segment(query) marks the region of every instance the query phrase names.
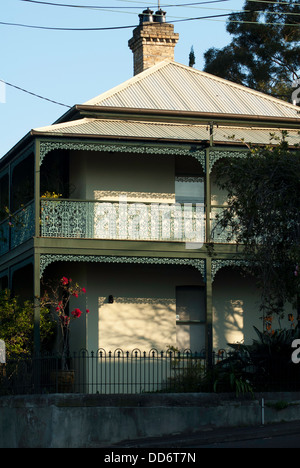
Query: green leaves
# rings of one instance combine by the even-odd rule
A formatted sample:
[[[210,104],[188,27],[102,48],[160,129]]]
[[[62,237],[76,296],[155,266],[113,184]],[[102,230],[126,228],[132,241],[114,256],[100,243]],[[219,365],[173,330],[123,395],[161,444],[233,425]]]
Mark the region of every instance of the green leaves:
[[[222,49],[210,49],[204,54],[205,62],[205,71],[285,100],[291,102],[292,81],[300,75],[299,61],[300,51],[299,43],[300,39],[299,16],[300,12],[299,1],[292,0],[288,3],[272,2],[257,3],[245,0],[243,11],[231,14],[227,24],[227,32],[233,36],[232,42]]]
[[[238,244],[243,244],[244,254],[250,265],[249,271],[255,276],[262,293],[262,309],[268,313],[282,313],[286,301],[293,302],[300,293],[300,283],[294,272],[300,258],[300,151],[288,148],[284,136],[278,145],[252,149],[245,158],[232,158],[216,164],[216,173],[218,185],[228,193],[228,205],[224,210],[218,221],[218,226],[231,231]]]
[[[5,341],[7,356],[22,354],[30,355],[33,351],[33,339],[34,317],[34,305],[27,300],[22,306],[16,297],[12,297],[9,290],[0,291],[0,339]],[[44,345],[54,336],[55,327],[49,316],[49,311],[45,308],[41,310],[41,340]]]

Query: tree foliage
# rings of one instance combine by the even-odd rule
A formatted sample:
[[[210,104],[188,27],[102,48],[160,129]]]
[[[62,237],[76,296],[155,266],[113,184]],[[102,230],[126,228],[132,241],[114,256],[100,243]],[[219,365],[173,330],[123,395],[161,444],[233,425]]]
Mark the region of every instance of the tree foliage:
[[[6,289],[0,292],[0,339],[4,340],[6,348],[7,357],[14,355],[31,355],[33,352],[34,315],[34,306],[30,301],[26,301],[23,305],[19,302],[18,298],[11,295],[10,291]],[[42,307],[41,312],[41,341],[43,350],[48,351],[48,346],[54,336],[56,327],[55,323],[51,320],[48,309]]]
[[[300,77],[300,48],[299,44],[300,38],[300,11],[299,0],[289,0],[285,2],[254,2],[250,0],[246,0],[242,12],[230,14],[226,30],[233,38],[230,44],[221,49],[211,48],[204,53],[205,63],[205,71],[224,78],[285,100],[290,101],[293,90],[292,85],[293,81]]]
[[[217,225],[230,231],[229,237],[235,239],[237,243],[242,245],[243,254],[248,262],[248,268],[255,277],[262,294],[261,306],[266,315],[276,313],[282,315],[286,301],[293,303],[296,307],[296,299],[300,297],[300,287],[298,273],[300,266],[300,150],[290,149],[284,138],[279,144],[255,148],[251,148],[245,158],[233,158],[220,161],[216,168],[218,185],[228,192],[228,205],[219,217]]]

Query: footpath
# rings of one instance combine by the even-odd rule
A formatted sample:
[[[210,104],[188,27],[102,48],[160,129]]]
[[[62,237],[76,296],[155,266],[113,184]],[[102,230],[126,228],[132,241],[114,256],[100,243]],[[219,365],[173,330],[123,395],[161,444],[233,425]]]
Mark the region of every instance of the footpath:
[[[165,448],[172,449],[207,446],[232,442],[247,441],[252,441],[284,436],[295,436],[299,435],[299,449],[300,447],[300,421],[295,421],[276,423],[252,427],[214,428],[207,427],[192,434],[184,436],[180,435],[169,437],[151,438],[128,441],[122,444],[117,444],[112,447],[116,449],[121,448],[127,449],[134,448],[152,448],[161,449]]]

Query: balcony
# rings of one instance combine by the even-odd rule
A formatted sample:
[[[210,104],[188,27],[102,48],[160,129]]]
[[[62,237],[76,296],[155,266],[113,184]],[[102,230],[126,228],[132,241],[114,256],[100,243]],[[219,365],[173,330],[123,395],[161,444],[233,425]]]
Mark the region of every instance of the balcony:
[[[41,236],[55,238],[105,239],[124,240],[141,240],[194,243],[201,247],[205,240],[205,230],[204,205],[187,203],[183,204],[176,203],[172,204],[162,203],[139,203],[127,202],[124,197],[120,201],[89,201],[60,199],[41,199]]]
[[[34,236],[34,230],[35,226],[34,217],[34,201],[31,201],[22,207],[14,213],[1,222],[0,227],[0,255],[3,255],[18,246],[22,244]]]

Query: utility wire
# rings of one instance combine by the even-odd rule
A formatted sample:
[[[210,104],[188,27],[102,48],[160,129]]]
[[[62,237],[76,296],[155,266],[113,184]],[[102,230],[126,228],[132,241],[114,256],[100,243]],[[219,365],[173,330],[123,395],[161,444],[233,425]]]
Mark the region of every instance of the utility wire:
[[[0,22],[0,25],[14,26],[35,29],[49,30],[64,31],[97,31],[114,30],[129,29],[137,27],[137,25],[118,26],[110,27],[83,28],[76,28],[54,27],[40,26],[23,24],[21,23],[16,23]],[[253,21],[241,21],[229,20],[229,22],[239,23],[244,24],[254,24],[262,26],[267,25],[299,27],[299,23],[293,23],[293,24],[269,22],[262,23]],[[171,23],[182,22],[209,19],[211,20],[217,18],[229,16],[232,14],[227,12],[227,14],[213,15],[198,17],[193,17],[174,20]]]
[[[60,4],[53,2],[48,2],[37,0],[19,0],[23,2],[52,6],[65,7],[77,8],[90,9],[96,10],[94,9],[120,9],[118,8],[127,9],[137,9],[137,6],[104,6],[80,5],[64,4]],[[209,0],[211,1],[197,2],[190,3],[184,4],[169,4],[163,5],[164,8],[183,7],[208,4],[219,3],[226,2],[230,0]]]
[[[21,27],[35,29],[49,30],[66,31],[94,31],[111,30],[126,29],[130,28],[134,28],[138,25],[119,26],[113,27],[91,28],[75,28],[53,27],[39,26],[33,25],[29,25],[20,23],[16,23],[0,22],[0,25],[3,25]]]
[[[71,108],[71,106],[52,100],[34,93],[20,87],[13,84],[7,82],[3,80],[0,80],[0,82],[2,82],[6,85],[14,88],[31,95],[37,98],[42,99],[55,104],[69,108]]]
[[[0,24],[4,25],[22,27],[28,28],[48,30],[69,31],[96,31],[111,30],[115,30],[133,28],[137,27],[137,25],[119,26],[110,27],[82,28],[74,28],[54,27],[38,26],[19,23],[14,23],[0,22]],[[194,18],[190,18],[180,19],[172,22],[190,21],[195,20],[215,18],[229,16],[229,12],[228,14],[214,15],[207,16]]]
[[[257,3],[266,3],[280,5],[298,6],[300,6],[300,3],[296,3],[284,2],[271,1],[263,0],[248,0],[246,1]]]
[[[111,9],[120,9],[118,8],[127,9],[137,9],[137,7],[129,6],[100,6],[80,5],[64,4],[60,4],[52,2],[46,2],[38,0],[21,0],[19,1],[48,6],[52,6],[72,8],[90,9],[94,10],[111,11],[115,11]],[[163,5],[164,8],[182,7],[199,8],[203,8],[198,6],[200,5],[211,4],[229,1],[230,0],[214,0],[210,1],[202,2],[198,2],[183,4],[176,4],[178,5],[171,4],[167,5]],[[249,12],[256,13],[260,13],[264,11],[260,10],[233,10],[235,11],[223,9],[218,8],[217,10],[225,11],[229,11],[232,13],[238,13],[240,12],[245,13]],[[268,12],[268,14],[276,14],[294,16],[299,16],[300,13],[288,12]],[[124,13],[123,11],[119,13]],[[254,0],[252,1],[258,1]]]
[[[76,28],[54,27],[40,26],[23,24],[21,23],[16,23],[0,22],[0,25],[3,25],[19,27],[34,29],[46,30],[65,31],[99,31],[114,30],[129,29],[136,28],[138,24],[132,25],[122,26],[106,27],[84,28]],[[277,22],[264,22],[264,23],[253,21],[247,21],[229,20],[229,22],[244,24],[253,24],[261,26],[267,25],[282,26],[299,27],[299,23],[294,23],[290,24]],[[198,17],[193,17],[174,20],[170,23],[173,23],[191,21],[207,19],[208,20],[213,20],[217,18],[229,16],[232,14],[227,12],[227,14],[213,15]]]

